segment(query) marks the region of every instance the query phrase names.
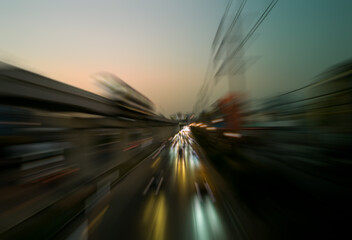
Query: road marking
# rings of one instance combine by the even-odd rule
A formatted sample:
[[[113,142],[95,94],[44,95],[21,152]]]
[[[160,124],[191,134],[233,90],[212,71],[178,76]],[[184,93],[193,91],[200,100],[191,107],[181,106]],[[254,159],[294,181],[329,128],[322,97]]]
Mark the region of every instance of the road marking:
[[[108,209],[109,207],[109,205],[105,206],[103,210],[90,222],[89,223],[88,225],[83,232],[83,236],[85,236],[89,233],[89,229],[90,231],[102,218]]]
[[[162,177],[159,183],[156,191],[155,194],[156,196],[158,193],[160,188],[163,181],[163,177]]]
[[[149,189],[154,179],[154,177],[152,177],[149,183],[145,189],[143,193],[143,195],[145,195]]]
[[[163,145],[157,150],[156,154],[151,158],[155,159],[157,155],[158,156],[159,155],[165,146],[166,145]]]
[[[160,157],[158,157],[153,163],[151,166],[153,169],[160,161]]]

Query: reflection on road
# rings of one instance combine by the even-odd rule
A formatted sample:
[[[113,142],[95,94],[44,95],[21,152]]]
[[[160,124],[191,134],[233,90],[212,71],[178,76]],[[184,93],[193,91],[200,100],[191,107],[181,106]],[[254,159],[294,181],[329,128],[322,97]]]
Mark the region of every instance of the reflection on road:
[[[143,227],[144,231],[146,234],[146,239],[153,240],[162,239],[166,239],[165,236],[165,229],[167,222],[167,212],[164,194],[161,194],[157,197],[151,195],[148,200],[146,205],[145,210],[143,217]],[[152,226],[152,228],[149,227]]]
[[[206,199],[202,203],[198,198],[194,198],[193,204],[194,208],[194,217],[195,227],[194,225],[195,233],[195,239],[226,239],[225,231],[224,231],[221,218],[218,214],[213,204],[210,199]]]
[[[218,197],[218,192],[215,188],[216,184],[208,171],[200,149],[194,139],[188,127],[184,127],[166,144],[161,146],[150,159],[146,161],[112,191],[112,195],[107,212],[97,228],[89,235],[89,239],[146,239],[150,240],[163,239],[232,239],[230,221],[225,217],[227,213]]]

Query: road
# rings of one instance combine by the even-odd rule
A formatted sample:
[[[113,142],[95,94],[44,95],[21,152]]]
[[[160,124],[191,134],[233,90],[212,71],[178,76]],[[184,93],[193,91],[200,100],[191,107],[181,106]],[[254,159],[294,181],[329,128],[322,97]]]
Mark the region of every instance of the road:
[[[223,186],[220,179],[210,168],[204,158],[202,151],[195,141],[189,129],[185,127],[177,134],[159,149],[147,158],[126,177],[111,190],[108,184],[102,184],[101,190],[91,207],[87,213],[83,222],[70,234],[69,239],[187,239],[243,239],[245,235],[237,216],[226,197],[226,190],[222,191],[218,186]]]

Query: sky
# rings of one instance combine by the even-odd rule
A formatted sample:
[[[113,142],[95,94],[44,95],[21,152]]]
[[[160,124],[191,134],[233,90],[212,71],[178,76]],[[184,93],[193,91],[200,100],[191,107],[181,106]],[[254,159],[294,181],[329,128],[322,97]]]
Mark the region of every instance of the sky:
[[[36,0],[1,0],[0,5],[0,60],[95,93],[103,94],[90,75],[98,72],[105,71],[115,74],[149,98],[156,104],[158,110],[167,115],[176,112],[186,112],[191,111],[205,77],[211,52],[211,44],[227,3],[225,0],[67,0],[56,1]],[[333,1],[329,0],[279,0],[276,5],[254,35],[245,48],[244,58],[259,57],[257,61],[246,70],[244,77],[246,84],[246,90],[251,98],[260,98],[295,89],[310,82],[318,74],[327,68],[352,56],[352,18],[350,12],[352,1],[346,0]],[[242,18],[242,28],[238,35],[244,36],[271,0],[248,0]],[[228,80],[225,78],[211,88],[211,102],[228,92]],[[239,1],[234,1],[232,15]]]

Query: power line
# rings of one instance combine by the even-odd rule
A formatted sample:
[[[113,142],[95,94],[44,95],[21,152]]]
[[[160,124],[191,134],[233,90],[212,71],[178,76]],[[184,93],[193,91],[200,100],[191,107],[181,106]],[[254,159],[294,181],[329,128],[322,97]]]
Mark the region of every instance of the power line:
[[[278,1],[279,0],[272,0],[271,2],[260,17],[238,46],[223,62],[223,63],[218,69],[216,72],[216,74],[217,74],[222,71],[222,70],[227,64],[229,60],[234,58],[237,53],[241,50],[249,39],[262,23],[271,11]]]

